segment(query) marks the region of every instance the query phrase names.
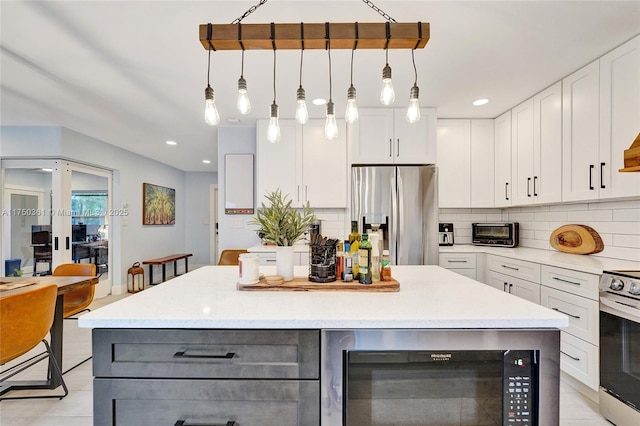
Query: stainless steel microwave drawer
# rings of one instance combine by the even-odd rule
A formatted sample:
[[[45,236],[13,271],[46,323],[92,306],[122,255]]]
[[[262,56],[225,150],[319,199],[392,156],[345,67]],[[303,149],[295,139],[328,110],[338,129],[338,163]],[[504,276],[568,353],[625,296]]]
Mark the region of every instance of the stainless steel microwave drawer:
[[[242,330],[108,329],[93,329],[94,377],[174,378],[231,378],[254,379],[319,379],[319,353],[320,339],[318,330]]]
[[[319,409],[319,381],[271,380],[228,380],[132,379],[94,379],[94,426],[126,425],[145,426],[170,425],[226,425],[247,426],[318,425],[320,416]]]

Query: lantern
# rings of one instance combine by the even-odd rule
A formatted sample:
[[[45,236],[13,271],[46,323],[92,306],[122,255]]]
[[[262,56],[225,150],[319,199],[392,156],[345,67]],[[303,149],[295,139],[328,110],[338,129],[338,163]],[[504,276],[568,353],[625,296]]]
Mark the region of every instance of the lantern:
[[[127,287],[129,293],[135,293],[144,290],[144,269],[139,262],[135,262],[128,270]]]

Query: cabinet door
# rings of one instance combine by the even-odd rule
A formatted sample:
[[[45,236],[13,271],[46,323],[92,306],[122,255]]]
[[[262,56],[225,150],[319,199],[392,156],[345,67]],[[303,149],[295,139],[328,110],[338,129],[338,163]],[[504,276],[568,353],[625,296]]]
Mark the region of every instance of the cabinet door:
[[[617,171],[624,167],[623,150],[628,149],[640,131],[640,35],[615,50],[600,58],[600,160],[598,167],[603,179],[600,189],[600,198],[636,196],[640,193],[640,173],[621,173]]]
[[[512,138],[511,143],[512,161],[513,205],[524,205],[533,203],[533,160],[534,156],[533,131],[534,115],[532,98],[512,109]]]
[[[324,134],[324,120],[311,120],[303,126],[302,148],[303,156],[303,202],[308,201],[313,208],[337,207],[347,208],[347,193],[346,126],[344,120],[337,120],[339,129],[338,138],[332,141],[326,140]]]
[[[399,164],[436,164],[436,144],[437,122],[435,109],[431,108],[421,108],[421,117],[418,122],[411,124],[406,121],[406,109],[394,109],[394,137],[393,141],[394,149],[394,163]]]
[[[562,197],[563,201],[579,201],[597,199],[600,185],[599,174],[600,170],[599,161],[599,61],[595,61],[562,80],[563,102],[562,108],[563,112],[563,154]]]
[[[269,120],[257,120],[257,180],[257,191],[256,195],[258,206],[262,202],[268,203],[264,195],[279,188],[283,194],[289,194],[289,199],[292,199],[295,206],[300,206],[302,202],[301,173],[301,153],[298,148],[301,138],[300,126],[293,120],[280,120],[281,140],[276,143],[271,143],[266,140],[266,131]]]
[[[471,120],[471,203],[470,207],[477,208],[494,207],[494,120]]]
[[[509,283],[508,289],[509,293],[515,295],[519,297],[537,304],[540,304],[541,296],[541,288],[540,284],[535,283],[523,280],[516,278],[510,278]]]
[[[359,110],[359,118],[355,125],[353,133],[353,139],[351,142],[351,162],[354,164],[389,164],[393,163],[393,110],[384,108],[376,109],[368,109],[364,108]]]
[[[501,291],[508,291],[509,279],[512,278],[503,274],[493,271],[487,271],[486,284],[495,288]]]
[[[461,120],[443,119],[438,121],[437,143],[438,151],[439,208],[445,208],[470,207],[471,197],[470,177],[471,165],[471,129],[469,120]]]
[[[506,207],[511,205],[511,132],[511,110],[507,112],[495,119],[495,143],[494,147],[495,155],[495,192],[494,199],[495,207]]]
[[[534,203],[547,203],[560,202],[562,198],[562,187],[560,183],[562,178],[562,83],[559,82],[533,97],[534,109],[533,141],[534,145],[533,160],[533,187]]]

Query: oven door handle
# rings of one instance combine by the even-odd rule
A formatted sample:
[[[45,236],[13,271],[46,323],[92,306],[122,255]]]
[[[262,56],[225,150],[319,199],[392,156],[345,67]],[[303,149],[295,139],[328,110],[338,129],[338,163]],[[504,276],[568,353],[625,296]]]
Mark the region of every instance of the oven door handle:
[[[612,309],[628,315],[632,317],[636,322],[640,322],[640,310],[637,309],[631,306],[626,305],[603,297],[600,298],[600,303]]]

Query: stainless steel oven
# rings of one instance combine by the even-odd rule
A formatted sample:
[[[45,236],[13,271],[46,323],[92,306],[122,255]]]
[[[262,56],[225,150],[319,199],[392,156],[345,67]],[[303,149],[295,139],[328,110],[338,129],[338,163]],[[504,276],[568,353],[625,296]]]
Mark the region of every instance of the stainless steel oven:
[[[599,391],[600,413],[608,420],[619,426],[640,425],[640,271],[604,271],[600,283],[600,387]]]
[[[559,330],[536,329],[530,330],[330,330],[322,332],[321,421],[322,426],[427,425],[459,425],[463,424],[488,425],[558,425]]]

